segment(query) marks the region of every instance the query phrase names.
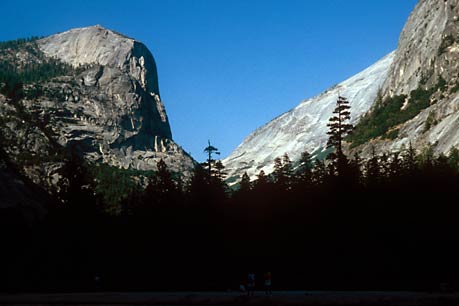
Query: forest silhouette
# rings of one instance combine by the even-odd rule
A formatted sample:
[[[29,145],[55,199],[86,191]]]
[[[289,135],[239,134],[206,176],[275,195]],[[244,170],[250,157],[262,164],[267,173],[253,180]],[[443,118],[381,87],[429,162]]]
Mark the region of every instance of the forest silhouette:
[[[162,160],[157,163],[157,171],[147,177],[146,188],[137,187],[110,166],[103,171],[73,154],[66,163],[65,172],[69,182],[65,193],[49,202],[46,218],[33,224],[26,223],[18,208],[2,209],[0,225],[3,236],[4,273],[0,274],[1,287],[8,291],[162,290],[236,290],[249,271],[254,271],[260,276],[267,271],[273,272],[273,289],[414,290],[437,290],[442,282],[457,287],[458,275],[458,239],[459,151],[454,148],[446,155],[435,155],[433,145],[418,151],[411,145],[396,152],[375,152],[365,161],[357,154],[349,158],[341,149],[341,142],[351,130],[347,102],[343,97],[330,121],[329,146],[336,149],[326,160],[315,160],[305,151],[299,161],[292,162],[287,153],[274,161],[274,171],[267,176],[262,170],[252,182],[245,173],[235,188],[226,186],[224,165],[214,157],[219,150],[210,143],[204,149],[208,156],[205,162],[196,166],[192,178],[186,182],[169,170]],[[120,197],[103,196],[98,191],[94,177],[101,172],[124,195]]]

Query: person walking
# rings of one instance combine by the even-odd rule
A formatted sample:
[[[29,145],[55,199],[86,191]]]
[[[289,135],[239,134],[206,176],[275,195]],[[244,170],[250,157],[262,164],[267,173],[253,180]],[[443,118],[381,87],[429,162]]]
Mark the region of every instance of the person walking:
[[[266,272],[264,275],[264,280],[265,294],[268,296],[272,296],[272,277],[271,272]]]
[[[248,275],[247,288],[247,295],[250,296],[254,296],[255,286],[255,274],[254,272],[250,272]]]

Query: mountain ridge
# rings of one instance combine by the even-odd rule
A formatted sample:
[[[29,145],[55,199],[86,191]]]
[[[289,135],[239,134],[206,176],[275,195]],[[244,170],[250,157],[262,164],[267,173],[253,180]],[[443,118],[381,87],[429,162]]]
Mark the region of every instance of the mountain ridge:
[[[326,134],[328,119],[332,113],[338,95],[348,96],[351,106],[352,122],[356,122],[373,104],[367,102],[375,99],[395,54],[392,52],[361,72],[330,88],[314,97],[304,100],[294,108],[280,115],[266,124],[258,128],[248,136],[244,140],[229,156],[222,160],[228,171],[228,177],[231,179],[230,183],[234,182],[234,178],[240,177],[245,171],[253,179],[262,170],[266,173],[272,173],[275,158],[288,153],[293,160],[298,159],[303,151],[307,151],[316,155],[324,151],[327,139]],[[305,138],[310,140],[305,143]]]
[[[459,0],[420,0],[411,13],[400,35],[397,49],[392,53],[392,62],[386,68],[385,75],[381,75],[377,85],[380,99],[370,95],[365,98],[365,110],[355,106],[355,97],[344,92],[340,93],[350,101],[352,121],[359,135],[361,144],[354,145],[350,143],[345,143],[345,152],[351,156],[358,152],[362,158],[369,158],[373,152],[390,153],[400,151],[412,144],[419,151],[431,146],[436,154],[446,154],[454,147],[459,147],[459,127],[457,115],[459,107]],[[311,135],[302,139],[303,144],[295,145],[299,136],[305,133],[304,129],[297,129],[295,120],[315,120],[322,115],[326,115],[324,122],[332,115],[330,109],[338,97],[337,92],[334,101],[322,102],[322,113],[310,112],[296,118],[293,114],[296,108],[285,113],[252,132],[223,162],[229,170],[230,176],[229,183],[234,183],[246,170],[252,180],[261,169],[267,174],[273,171],[274,158],[288,153],[292,160],[298,159],[302,151],[306,150],[316,155],[327,138],[327,128],[323,123],[319,129],[322,145],[318,147],[317,140]],[[387,118],[376,115],[397,104],[397,99],[402,101],[395,113],[389,113]],[[372,134],[362,130],[370,127],[380,132]],[[252,150],[249,144],[255,138],[259,139]],[[364,126],[356,118],[364,118],[368,126]],[[284,133],[284,140],[278,141],[278,133]],[[328,90],[316,97],[319,102]],[[389,122],[399,116],[395,125]],[[274,141],[275,145],[284,149],[278,150],[272,146]],[[281,120],[290,121],[280,124]],[[297,107],[304,105],[304,100]]]

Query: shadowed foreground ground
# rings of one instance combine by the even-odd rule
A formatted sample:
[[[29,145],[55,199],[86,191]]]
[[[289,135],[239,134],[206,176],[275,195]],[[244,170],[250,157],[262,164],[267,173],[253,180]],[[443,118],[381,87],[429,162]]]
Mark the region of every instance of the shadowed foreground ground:
[[[459,305],[459,293],[431,293],[409,292],[334,292],[316,291],[312,292],[298,291],[282,291],[274,292],[271,298],[265,297],[264,292],[256,292],[255,296],[249,298],[238,292],[159,292],[134,292],[120,293],[116,292],[96,293],[24,294],[8,294],[0,295],[0,305],[70,305],[74,306],[81,305],[178,305],[182,306],[189,305],[305,305],[344,305],[348,306],[355,305],[383,305],[387,306],[396,305]]]

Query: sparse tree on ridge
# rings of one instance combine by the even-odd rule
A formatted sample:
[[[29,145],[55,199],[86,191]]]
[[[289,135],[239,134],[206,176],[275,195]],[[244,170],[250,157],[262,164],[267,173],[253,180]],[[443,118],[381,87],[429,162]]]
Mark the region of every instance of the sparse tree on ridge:
[[[204,148],[204,151],[207,155],[207,160],[202,164],[206,172],[206,184],[212,188],[209,188],[209,193],[219,197],[226,197],[227,186],[224,180],[226,176],[225,168],[222,162],[213,158],[213,155],[220,155],[220,153],[216,147],[212,146],[209,139],[208,146]]]
[[[211,179],[215,171],[212,169],[215,168],[216,161],[217,160],[213,159],[213,154],[220,155],[220,153],[217,148],[211,145],[210,140],[208,140],[208,145],[204,150],[205,153],[207,153],[207,159],[204,165],[207,169],[208,176],[208,180],[209,184],[211,181]]]

